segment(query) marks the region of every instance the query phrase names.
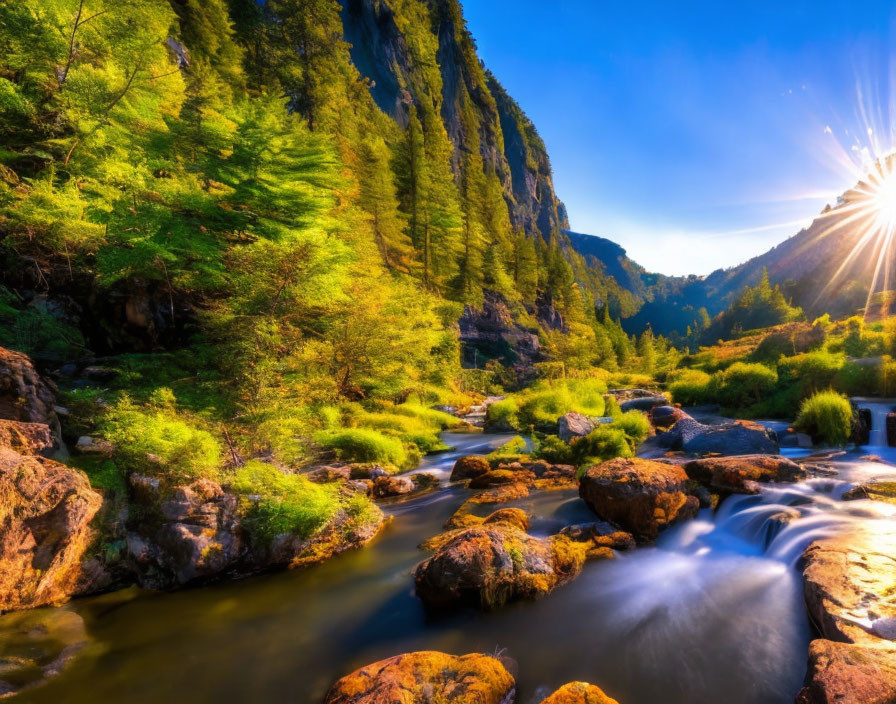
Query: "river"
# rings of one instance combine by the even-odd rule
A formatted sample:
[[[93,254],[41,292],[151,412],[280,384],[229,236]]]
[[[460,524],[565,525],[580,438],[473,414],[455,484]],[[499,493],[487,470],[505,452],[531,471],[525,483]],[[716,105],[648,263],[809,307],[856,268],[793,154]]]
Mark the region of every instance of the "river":
[[[698,519],[667,531],[657,544],[604,562],[588,563],[580,577],[540,601],[515,604],[489,614],[465,611],[448,616],[428,616],[413,593],[412,569],[425,556],[416,545],[436,533],[469,492],[450,486],[411,501],[385,506],[395,519],[374,544],[305,571],[279,573],[165,594],[140,593],[137,589],[72,602],[65,607],[84,618],[90,644],[62,674],[39,688],[20,694],[14,702],[166,704],[290,702],[319,704],[331,682],[355,668],[401,652],[431,648],[457,654],[471,652],[504,653],[518,662],[518,703],[530,704],[568,680],[595,682],[623,704],[711,704],[790,704],[803,681],[810,634],[795,560],[811,540],[857,520],[878,520],[891,507],[866,501],[842,502],[838,498],[851,483],[894,471],[891,466],[865,461],[853,454],[833,464],[839,475],[766,490],[758,496],[729,498],[714,515],[704,510]],[[595,520],[573,490],[542,492],[513,503],[532,513],[532,533],[548,535],[566,524]],[[427,459],[422,469],[446,476],[457,457],[499,445],[507,436],[446,434],[446,442],[458,450]]]

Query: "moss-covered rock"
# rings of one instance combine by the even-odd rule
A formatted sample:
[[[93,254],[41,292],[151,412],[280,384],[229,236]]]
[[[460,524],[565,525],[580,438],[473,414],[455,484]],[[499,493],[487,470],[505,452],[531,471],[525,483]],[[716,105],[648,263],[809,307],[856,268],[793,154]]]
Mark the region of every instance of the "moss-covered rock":
[[[599,688],[593,685],[583,682],[573,682],[565,685],[543,700],[540,704],[619,704],[617,701],[609,697]]]
[[[502,468],[489,471],[471,480],[469,486],[472,489],[486,489],[495,486],[521,483],[527,485],[533,485],[536,479],[535,474],[518,465],[517,468],[502,466]]]
[[[325,704],[415,704],[426,702],[445,704],[509,704],[514,700],[515,688],[514,678],[497,658],[476,654],[455,656],[433,651],[424,651],[400,655],[365,666],[337,681],[326,695]]]
[[[450,476],[450,481],[460,481],[469,479],[473,479],[489,471],[491,468],[489,461],[484,456],[473,455],[459,458],[455,463]]]
[[[490,610],[510,601],[540,596],[578,575],[585,561],[587,548],[562,536],[545,539],[536,538],[505,522],[458,530],[439,546],[436,554],[419,565],[415,573],[417,595],[430,606],[442,607],[467,604]]]
[[[715,491],[750,494],[758,491],[753,482],[795,482],[806,478],[806,471],[799,465],[787,458],[777,455],[744,455],[740,456],[707,458],[687,462],[684,466],[685,471],[690,478]]]

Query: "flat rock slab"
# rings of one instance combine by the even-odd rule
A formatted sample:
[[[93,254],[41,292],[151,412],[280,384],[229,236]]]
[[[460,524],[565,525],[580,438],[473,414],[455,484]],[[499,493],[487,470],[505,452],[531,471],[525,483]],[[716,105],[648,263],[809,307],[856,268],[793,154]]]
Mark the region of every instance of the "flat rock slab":
[[[798,694],[795,704],[893,704],[896,700],[896,647],[858,645],[819,639],[810,643],[808,683]]]
[[[744,455],[726,457],[708,458],[690,461],[684,464],[684,470],[690,478],[716,491],[749,494],[758,492],[752,483],[759,482],[763,483],[794,482],[805,479],[807,475],[805,469],[791,460],[779,455]]]

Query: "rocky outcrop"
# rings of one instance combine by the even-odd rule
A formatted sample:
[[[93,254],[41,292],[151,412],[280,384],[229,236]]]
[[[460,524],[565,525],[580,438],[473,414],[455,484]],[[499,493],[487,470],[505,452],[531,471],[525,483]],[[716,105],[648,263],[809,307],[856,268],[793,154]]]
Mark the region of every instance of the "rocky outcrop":
[[[52,383],[40,376],[27,356],[21,353],[0,347],[0,418],[29,423],[39,423],[48,425],[55,430],[58,425],[55,411],[56,391]]]
[[[716,425],[705,425],[689,417],[678,421],[669,431],[659,436],[658,441],[661,446],[695,455],[715,454],[722,455],[776,454],[780,451],[775,434],[756,422],[740,420]]]
[[[777,455],[744,455],[739,456],[708,458],[690,461],[684,464],[684,470],[691,479],[699,482],[714,491],[721,492],[751,494],[759,491],[755,483],[792,483],[806,478],[807,474],[804,468],[787,458]]]
[[[519,362],[528,365],[541,359],[541,348],[537,331],[519,325],[515,320],[509,305],[502,295],[487,291],[481,307],[466,306],[458,322],[460,331],[459,338],[464,349],[465,363],[479,367],[484,359],[499,359],[509,366]]]
[[[100,495],[91,490],[87,477],[79,471],[45,458],[21,455],[8,449],[0,448],[0,611],[32,607],[63,602],[75,591],[81,572],[81,563],[92,537],[89,523],[102,504]]]
[[[7,448],[20,454],[27,455],[50,454],[56,446],[56,442],[48,425],[41,423],[28,423],[6,420],[0,420],[0,448]]]
[[[581,413],[573,412],[569,412],[558,419],[558,436],[560,440],[566,443],[570,443],[573,439],[585,436],[594,430],[595,424],[591,419]]]
[[[682,467],[638,458],[618,458],[589,468],[581,478],[579,489],[580,496],[597,515],[632,533],[638,540],[650,541],[656,538],[661,530],[672,523],[695,517],[699,508],[699,500],[690,494],[690,480]]]
[[[241,500],[216,481],[201,479],[186,485],[167,487],[157,479],[134,474],[131,478],[132,515],[127,534],[128,556],[141,586],[152,588],[167,588],[229,576],[240,576],[274,568],[296,568],[316,564],[344,551],[362,546],[374,538],[386,522],[383,512],[374,506],[360,518],[340,509],[329,523],[309,537],[289,532],[273,536],[260,536],[253,528],[250,506],[241,505]],[[344,490],[351,491],[350,482],[346,482]]]
[[[400,655],[365,666],[337,681],[326,695],[325,704],[405,704],[428,702],[450,704],[510,704],[515,698],[515,680],[502,662],[495,658],[478,654],[455,656],[433,651],[424,651]]]
[[[593,685],[583,682],[573,682],[565,685],[543,700],[540,704],[619,704],[617,701],[609,697],[599,688]]]
[[[819,540],[810,545],[803,557],[804,591],[808,610],[821,638],[813,642],[810,649],[808,683],[796,699],[799,704],[890,704],[896,700],[896,603],[892,599],[896,576],[896,530],[891,521],[869,520],[851,532]]]
[[[428,606],[445,607],[466,604],[489,610],[512,601],[540,596],[578,575],[584,563],[586,550],[564,537],[536,538],[509,524],[495,523],[461,530],[453,534],[439,547],[437,553],[419,565],[415,573],[416,593]]]

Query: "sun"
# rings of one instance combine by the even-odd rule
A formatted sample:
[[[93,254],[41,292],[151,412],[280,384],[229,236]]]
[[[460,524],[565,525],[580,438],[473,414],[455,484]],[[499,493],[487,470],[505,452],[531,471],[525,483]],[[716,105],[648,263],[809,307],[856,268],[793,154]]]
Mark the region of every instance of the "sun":
[[[875,212],[880,235],[884,236],[896,226],[896,173],[888,172],[872,183],[870,189],[872,197],[869,206]]]

